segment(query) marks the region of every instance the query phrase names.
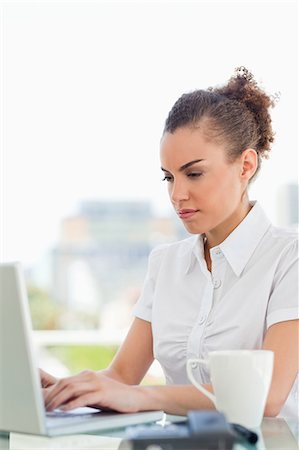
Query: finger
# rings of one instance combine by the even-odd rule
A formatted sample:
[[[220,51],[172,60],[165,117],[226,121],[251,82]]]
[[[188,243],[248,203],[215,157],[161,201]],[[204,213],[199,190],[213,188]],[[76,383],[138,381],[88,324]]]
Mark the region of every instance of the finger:
[[[90,371],[86,371],[60,380],[51,388],[51,386],[48,391],[45,395],[45,405],[47,410],[53,409],[53,404],[55,409],[57,407],[57,401],[54,402],[54,399],[64,399],[64,394],[61,393],[70,386],[77,385],[76,389],[79,390],[78,384],[87,383],[90,389],[94,384],[97,379],[96,375]],[[63,404],[60,400],[59,405]],[[71,392],[74,392],[73,387]]]
[[[61,406],[62,411],[68,411],[76,408],[83,407],[90,405],[95,403],[95,392],[88,392],[90,393],[79,395],[78,397],[71,399]],[[98,403],[100,398],[99,393],[97,393],[97,399]],[[101,409],[101,407],[97,404],[96,408]]]
[[[42,387],[48,387],[48,386],[53,384],[57,382],[57,379],[43,370],[41,369],[39,369],[40,376]]]
[[[80,382],[82,383],[73,383],[67,386],[55,396],[52,400],[47,402],[46,405],[46,409],[50,411],[54,409],[58,408],[72,400],[84,394],[89,391],[90,391],[91,387],[88,383],[84,383]]]
[[[70,377],[64,378],[58,381],[55,385],[49,386],[46,393],[45,398],[45,402],[46,406],[62,391],[69,385],[76,382],[76,376],[72,376]]]
[[[47,387],[48,383],[46,376],[46,373],[41,369],[39,369],[40,378],[42,387]]]
[[[78,396],[79,392],[79,387],[78,385],[77,387],[75,383],[71,383],[67,385],[65,385],[61,388],[59,390],[53,389],[46,398],[45,405],[47,410],[51,411],[52,410],[59,407],[60,405],[64,403],[67,399],[72,398],[77,394]]]
[[[50,388],[42,388],[42,393],[44,401],[45,403],[46,396],[49,389]]]

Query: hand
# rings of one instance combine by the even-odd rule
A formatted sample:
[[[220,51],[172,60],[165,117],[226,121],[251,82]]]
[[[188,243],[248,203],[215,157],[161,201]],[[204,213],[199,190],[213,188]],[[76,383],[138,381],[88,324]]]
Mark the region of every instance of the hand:
[[[41,381],[42,388],[48,388],[54,385],[58,382],[58,379],[51,375],[41,369],[39,369]]]
[[[50,411],[57,408],[67,411],[79,407],[88,406],[103,409],[108,409],[123,412],[138,412],[140,406],[141,392],[139,386],[133,386],[124,384],[110,378],[102,373],[87,370],[77,375],[61,379],[47,389],[44,397],[46,409]]]

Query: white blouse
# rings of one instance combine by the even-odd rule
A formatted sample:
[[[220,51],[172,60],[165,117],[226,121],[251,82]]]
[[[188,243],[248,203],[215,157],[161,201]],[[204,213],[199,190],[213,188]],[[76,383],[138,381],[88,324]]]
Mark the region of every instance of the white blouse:
[[[167,384],[189,384],[186,371],[186,361],[190,358],[205,358],[210,351],[234,349],[260,349],[267,329],[275,323],[299,318],[298,299],[298,236],[296,232],[277,228],[272,225],[258,203],[253,202],[253,207],[245,218],[221,244],[210,249],[213,271],[209,272],[204,258],[203,235],[197,235],[181,241],[157,247],[150,253],[148,270],[142,293],[133,311],[135,316],[152,323],[154,355],[161,365],[165,375]],[[298,417],[298,377],[280,414],[284,417]],[[206,368],[199,367],[197,376],[199,382],[210,383],[210,378]]]

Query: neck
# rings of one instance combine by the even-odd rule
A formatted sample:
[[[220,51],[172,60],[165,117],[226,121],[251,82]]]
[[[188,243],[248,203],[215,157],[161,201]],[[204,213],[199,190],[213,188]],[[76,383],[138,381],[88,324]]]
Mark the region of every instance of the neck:
[[[252,206],[249,201],[247,196],[240,206],[231,216],[218,226],[216,228],[205,233],[206,239],[206,244],[205,246],[208,252],[209,249],[218,245],[226,239],[231,233],[243,220],[249,212],[251,210]]]
[[[208,271],[210,271],[211,273],[212,267],[212,263],[211,259],[208,245],[207,240],[208,239],[204,238],[204,254],[207,267]]]

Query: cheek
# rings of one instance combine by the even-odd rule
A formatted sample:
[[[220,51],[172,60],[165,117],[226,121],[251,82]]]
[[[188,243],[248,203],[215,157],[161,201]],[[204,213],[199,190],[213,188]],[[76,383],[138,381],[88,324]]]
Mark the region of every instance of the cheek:
[[[207,200],[218,204],[218,207],[224,206],[235,198],[235,196],[239,196],[240,188],[240,184],[237,178],[230,173],[224,174],[222,172],[214,177],[208,182],[204,191]]]
[[[218,174],[218,179],[220,183],[225,189],[229,190],[229,189],[233,190],[234,189],[240,184],[239,171],[239,166],[235,165],[231,164],[233,165],[228,165],[224,166],[223,170]]]

